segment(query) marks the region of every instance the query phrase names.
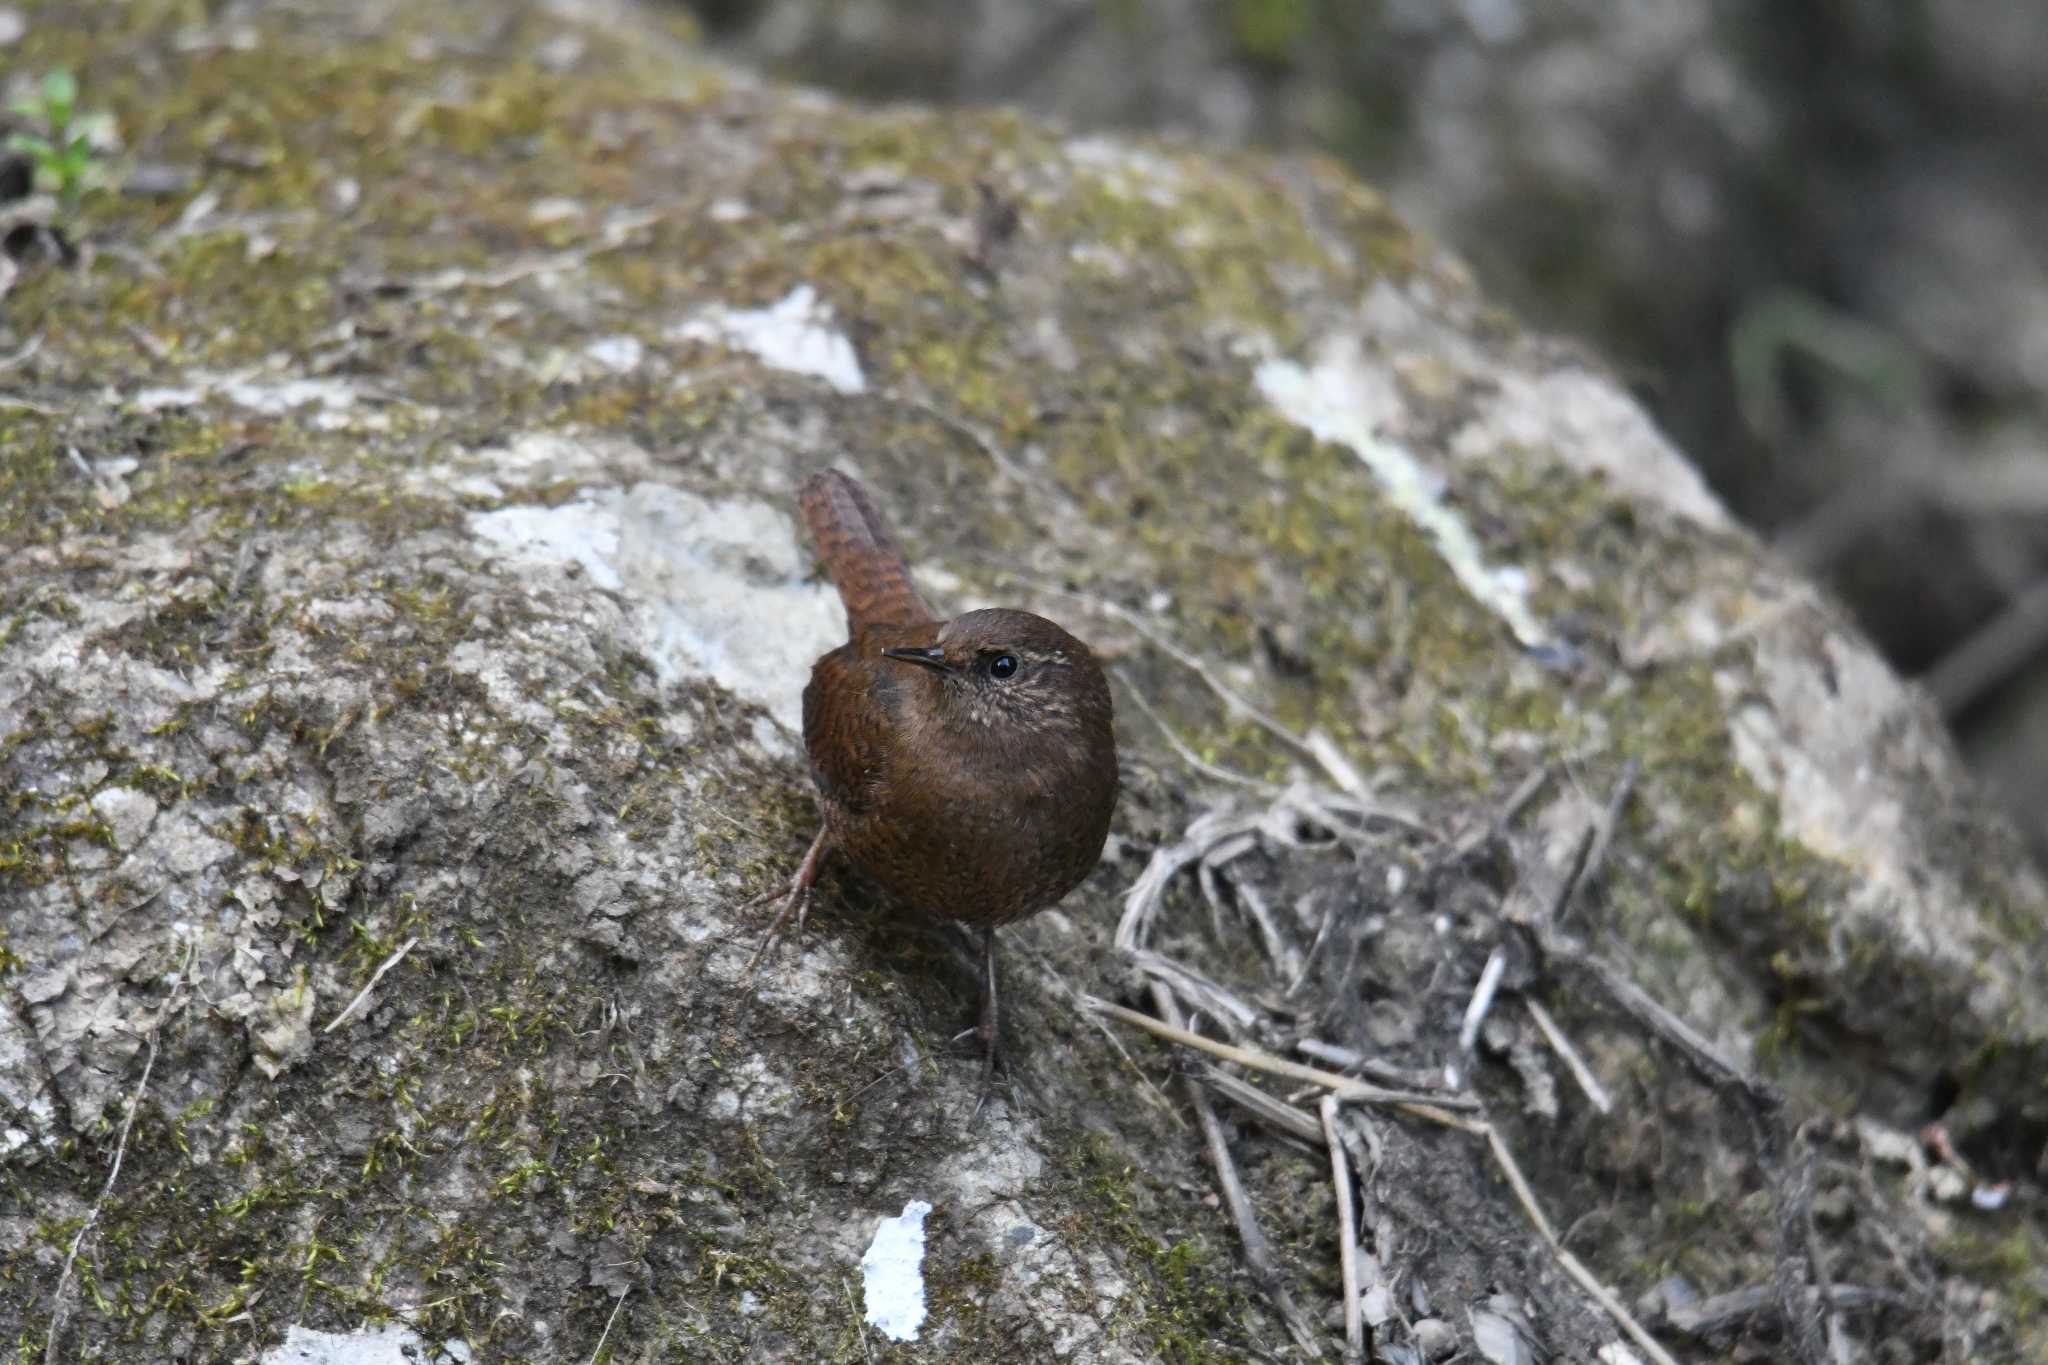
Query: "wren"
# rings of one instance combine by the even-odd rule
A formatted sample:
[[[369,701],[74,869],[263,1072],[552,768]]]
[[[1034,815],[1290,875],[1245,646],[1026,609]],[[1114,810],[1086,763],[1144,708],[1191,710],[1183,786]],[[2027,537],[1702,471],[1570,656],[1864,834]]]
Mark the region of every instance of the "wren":
[[[824,823],[788,888],[755,962],[794,913],[799,931],[820,864],[836,848],[874,882],[922,912],[979,929],[983,952],[983,991],[978,1029],[984,1048],[984,1088],[993,1074],[999,1045],[994,930],[1055,905],[1089,874],[1105,845],[1119,786],[1111,698],[1103,672],[1088,647],[1049,619],[1021,610],[984,608],[940,622],[922,599],[866,488],[845,474],[827,470],[808,479],[798,493],[801,513],[846,610],[849,640],[817,659],[803,697],[804,741]]]

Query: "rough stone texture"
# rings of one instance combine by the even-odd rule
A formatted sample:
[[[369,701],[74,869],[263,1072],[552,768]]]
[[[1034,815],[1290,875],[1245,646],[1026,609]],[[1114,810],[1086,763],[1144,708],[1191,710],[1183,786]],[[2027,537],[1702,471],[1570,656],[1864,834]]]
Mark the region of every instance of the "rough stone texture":
[[[197,29],[125,6],[28,8],[21,69],[70,64],[137,161],[192,173],[181,197],[90,196],[63,228],[87,248],[78,268],[24,267],[9,296],[0,435],[0,1338],[51,1359],[247,1359],[355,1329],[492,1359],[864,1360],[855,1270],[878,1218],[927,1199],[929,1323],[900,1359],[1124,1361],[1298,1354],[1243,1260],[1166,1054],[1083,1015],[1078,995],[1134,993],[1110,929],[1151,848],[1242,819],[1237,856],[1171,882],[1152,944],[1252,1006],[1225,1030],[1276,1051],[1311,1033],[1429,1076],[1456,1068],[1521,1155],[1551,1216],[1625,1300],[1662,1293],[1681,1357],[1779,1349],[1771,1311],[1706,1344],[1682,1331],[1682,1299],[1748,1289],[1818,1246],[1832,1282],[1886,1291],[1839,1330],[1912,1359],[2048,1359],[2031,1307],[2048,1291],[2035,1186],[1994,1215],[1906,1136],[1934,1107],[1985,1178],[2034,1181],[2044,1123],[2043,887],[1968,790],[1928,713],[1812,590],[1766,562],[1609,378],[1487,307],[1461,269],[1335,168],[1057,135],[1012,116],[857,110],[708,64],[647,13],[580,6],[236,6]],[[813,819],[790,719],[807,659],[830,642],[838,613],[797,538],[790,490],[831,461],[868,477],[941,601],[1016,601],[1060,616],[1116,664],[1127,789],[1111,854],[1088,885],[1010,940],[1014,1091],[975,1116],[976,1060],[948,1041],[972,1015],[972,957],[836,874],[805,937],[747,979],[759,895],[801,856]],[[1616,1327],[1567,1281],[1470,1136],[1375,1110],[1368,1226],[1388,1347],[1426,1316],[1467,1351],[1529,1331],[1562,1359],[1615,1358]],[[1782,1118],[1746,1112],[1513,926],[1558,883],[1576,836],[1626,771],[1636,776],[1601,882],[1571,906],[1571,930],[1790,1099]],[[1235,1117],[1230,1136],[1289,1290],[1319,1318],[1338,1297],[1326,1158]],[[1519,996],[1547,1004],[1620,1106],[1600,1117],[1539,1046]],[[1456,1053],[1459,1016],[1495,946],[1513,960],[1479,1055]],[[75,1306],[58,1315],[58,1278],[125,1133],[121,1172],[80,1246]],[[1554,778],[1496,838],[1482,837],[1508,791],[1542,764]],[[1014,236],[986,236],[976,182],[1018,211]]]

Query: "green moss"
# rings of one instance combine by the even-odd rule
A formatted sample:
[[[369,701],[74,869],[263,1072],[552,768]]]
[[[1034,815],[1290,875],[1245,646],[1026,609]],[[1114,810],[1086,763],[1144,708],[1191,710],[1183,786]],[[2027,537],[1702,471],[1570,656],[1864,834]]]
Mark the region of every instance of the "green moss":
[[[1076,1139],[1064,1152],[1064,1177],[1074,1185],[1070,1207],[1088,1210],[1093,1229],[1123,1251],[1125,1268],[1135,1276],[1133,1287],[1119,1308],[1125,1325],[1141,1325],[1161,1358],[1182,1365],[1203,1365],[1241,1358],[1232,1343],[1239,1340],[1251,1305],[1238,1279],[1226,1272],[1200,1236],[1178,1236],[1169,1241],[1160,1233],[1173,1225],[1162,1191],[1147,1188],[1141,1173],[1120,1150],[1098,1133]],[[1072,1228],[1068,1233],[1081,1238],[1082,1229]]]
[[[1941,1257],[1965,1275],[2002,1286],[2008,1298],[2002,1306],[2004,1320],[2017,1326],[2019,1335],[2012,1358],[2031,1360],[2048,1358],[2048,1247],[2038,1227],[2016,1220],[1995,1220],[1985,1226],[1964,1218],[1948,1225],[1948,1235],[1938,1244]]]

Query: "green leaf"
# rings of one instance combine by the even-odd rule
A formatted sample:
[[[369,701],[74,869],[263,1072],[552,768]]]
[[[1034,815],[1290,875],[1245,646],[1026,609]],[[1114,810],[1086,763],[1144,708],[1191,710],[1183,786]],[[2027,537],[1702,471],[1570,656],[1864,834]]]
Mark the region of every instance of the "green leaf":
[[[59,67],[47,73],[42,84],[44,105],[53,128],[61,128],[68,124],[77,101],[78,87],[75,77],[68,69]]]
[[[6,144],[9,149],[32,157],[41,162],[47,161],[55,157],[55,149],[46,139],[33,134],[17,132],[10,135]]]

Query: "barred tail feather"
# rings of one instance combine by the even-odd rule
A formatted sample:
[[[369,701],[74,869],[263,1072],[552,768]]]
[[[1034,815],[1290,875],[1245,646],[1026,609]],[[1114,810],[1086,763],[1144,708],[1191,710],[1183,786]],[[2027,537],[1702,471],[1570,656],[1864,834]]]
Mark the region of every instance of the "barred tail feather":
[[[822,560],[845,605],[850,634],[876,623],[919,624],[935,618],[913,585],[905,559],[889,533],[867,490],[856,480],[831,469],[809,477],[798,493],[800,508]]]

